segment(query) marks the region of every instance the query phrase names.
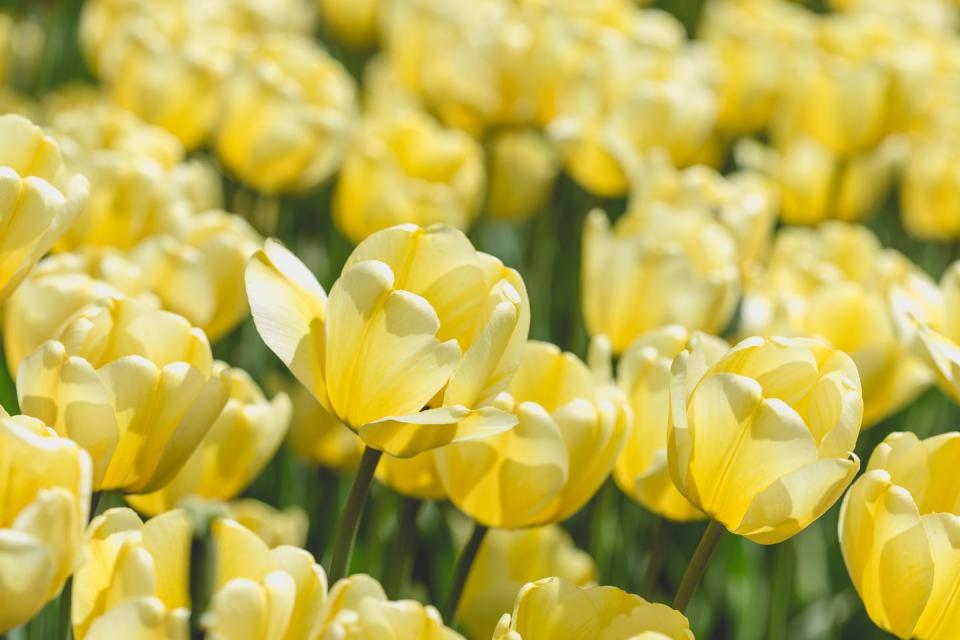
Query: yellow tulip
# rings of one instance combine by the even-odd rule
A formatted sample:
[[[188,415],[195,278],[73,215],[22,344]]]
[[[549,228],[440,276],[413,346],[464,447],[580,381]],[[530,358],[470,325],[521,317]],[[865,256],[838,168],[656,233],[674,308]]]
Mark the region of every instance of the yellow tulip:
[[[342,423],[319,403],[309,390],[299,383],[291,384],[289,390],[292,400],[292,417],[288,439],[288,443],[295,453],[306,461],[344,472],[354,472],[359,464],[363,449],[363,441],[351,430]]]
[[[590,335],[608,335],[615,353],[620,353],[641,333],[668,324],[676,324],[691,329],[714,333],[722,332],[734,312],[740,289],[739,259],[735,242],[729,232],[704,211],[690,211],[683,215],[664,209],[654,209],[642,215],[628,215],[620,219],[612,230],[605,215],[599,211],[590,212],[583,237],[582,296],[584,317]]]
[[[82,559],[82,533],[88,514],[91,490],[91,466],[89,456],[72,441],[58,436],[39,421],[25,416],[10,417],[0,410],[0,459],[4,490],[0,496],[0,632],[4,633],[30,620],[61,591],[65,582]]]
[[[21,361],[47,340],[55,338],[63,323],[84,306],[104,297],[120,298],[126,295],[150,300],[152,296],[146,292],[140,269],[114,249],[92,247],[82,252],[57,254],[42,260],[12,295],[4,306],[3,336],[5,355],[9,371],[15,375]]]
[[[839,532],[842,554],[852,581],[874,623],[900,638],[915,638],[925,640],[945,640],[955,637],[960,620],[960,605],[954,596],[958,570],[955,560],[960,546],[957,539],[958,496],[956,486],[956,461],[960,451],[960,433],[952,432],[921,440],[912,433],[891,433],[874,451],[865,473],[853,485],[845,497],[840,511]]]
[[[439,500],[445,497],[444,488],[436,464],[435,452],[431,450],[421,453],[409,458],[386,457],[377,465],[376,476],[380,482],[403,495],[426,500]]]
[[[561,521],[577,512],[598,490],[612,470],[630,429],[633,413],[616,387],[597,382],[588,367],[573,354],[562,352],[552,344],[532,341],[527,343],[521,365],[512,379],[509,390],[498,399],[499,406],[514,413],[518,424],[511,430],[488,438],[451,444],[435,451],[438,469],[448,496],[455,505],[476,521],[491,528],[521,528]]]
[[[834,154],[825,146],[809,138],[795,138],[779,152],[764,148],[750,141],[742,143],[736,150],[738,163],[764,172],[779,186],[781,193],[781,217],[785,223],[810,225],[834,218],[846,221],[855,221],[865,218],[876,211],[889,190],[899,150],[895,140],[855,155],[845,157]]]
[[[279,546],[271,549],[256,535],[233,520],[220,519],[212,527],[216,562],[214,589],[209,608],[201,620],[211,640],[234,640],[241,637],[256,640],[294,640],[317,637],[323,621],[323,608],[327,598],[327,580],[323,570],[308,552],[291,546]]]
[[[496,135],[489,143],[489,153],[490,181],[485,209],[494,218],[516,223],[526,220],[543,207],[549,198],[560,168],[557,153],[548,140],[534,129],[506,130]]]
[[[685,383],[688,393],[698,381],[697,375],[717,362],[729,347],[723,340],[698,332],[692,332],[674,325],[651,331],[638,337],[624,353],[618,364],[617,383],[626,395],[634,413],[634,426],[615,467],[614,478],[623,492],[656,514],[674,521],[698,520],[705,517],[703,513],[689,503],[673,484],[667,462],[667,449],[670,420],[670,370],[673,359],[686,349],[704,359],[698,366],[689,368]]]
[[[254,533],[270,548],[282,545],[302,547],[306,544],[309,521],[307,514],[301,508],[293,506],[280,510],[253,499],[243,499],[230,502],[227,506],[229,517]]]
[[[328,298],[314,276],[293,254],[272,240],[248,264],[246,283],[254,321],[263,340],[330,413],[359,434],[368,447],[399,457],[408,457],[452,442],[500,433],[514,425],[515,417],[490,405],[517,368],[529,326],[529,305],[521,277],[494,257],[476,251],[462,232],[440,225],[424,228],[403,224],[371,235],[353,251]]]
[[[859,460],[853,452],[864,409],[856,366],[847,355],[813,339],[747,338],[707,369],[702,344],[680,354],[674,362],[671,395],[671,427],[668,443],[668,463],[676,488],[696,507],[734,533],[761,544],[777,544],[804,529],[834,504],[859,470]],[[700,380],[687,392],[691,378]]]
[[[212,160],[194,158],[176,165],[168,175],[175,198],[187,202],[192,211],[206,211],[214,209],[224,209],[224,199],[222,179]]]
[[[518,593],[526,583],[552,576],[557,576],[581,587],[593,582],[596,572],[593,560],[588,554],[576,548],[566,531],[556,524],[543,527],[515,531],[490,530],[485,537],[468,576],[459,608],[459,619],[472,638],[487,638],[491,636],[501,614],[511,608]]]
[[[214,139],[216,152],[226,169],[254,188],[267,193],[309,190],[327,179],[339,165],[356,110],[354,82],[342,66],[309,38],[286,34],[272,34],[264,37],[248,50],[241,53],[241,61],[224,87],[223,110]]]
[[[367,48],[374,44],[378,37],[381,0],[363,0],[359,1],[337,0],[316,0],[319,6],[324,27],[332,33],[336,39],[345,43],[354,48]]]
[[[130,508],[109,509],[93,520],[87,529],[84,560],[73,578],[72,619],[74,636],[79,640],[104,640],[117,637],[165,640],[184,640],[189,637],[189,568],[192,531],[189,519],[183,511],[170,511],[144,523]]]
[[[483,150],[471,137],[461,131],[444,128],[425,113],[405,109],[398,112],[370,117],[362,126],[344,161],[338,180],[332,206],[335,224],[352,242],[358,243],[374,232],[401,223],[413,223],[424,226],[443,222],[464,231],[479,212],[484,184]]]
[[[81,176],[67,177],[58,145],[27,119],[16,115],[1,115],[0,120],[0,139],[3,143],[0,149],[0,217],[4,222],[0,235],[0,302],[8,297],[45,253],[49,251],[77,217],[88,194],[88,182]]]
[[[238,325],[246,316],[248,309],[242,275],[248,260],[262,244],[262,239],[245,220],[238,216],[221,211],[213,210],[183,218],[175,224],[168,235],[148,237],[130,252],[131,260],[142,268],[147,288],[155,292],[164,308],[182,315],[206,333],[212,341],[220,338]]]
[[[431,606],[425,606],[413,600],[388,601],[380,584],[369,576],[358,574],[338,581],[332,588],[324,612],[324,624],[322,633],[318,636],[319,640],[380,640],[388,638],[408,640],[463,640],[462,636],[445,626],[437,610]]]
[[[23,413],[37,417],[87,449],[93,460],[95,490],[145,494],[160,489],[176,475],[210,429],[230,395],[229,378],[213,367],[210,347],[204,334],[178,315],[158,310],[138,300],[105,298],[82,309],[67,322],[56,340],[47,341],[21,363],[17,375],[17,393]]]
[[[943,134],[930,136],[914,141],[906,159],[900,196],[903,223],[910,234],[922,239],[947,240],[960,236],[960,206],[958,198],[960,191],[960,155],[956,150],[956,142]]]
[[[934,282],[916,266],[892,250],[882,251],[878,240],[864,227],[834,222],[811,229],[791,229],[780,232],[766,269],[748,279],[741,314],[741,333],[745,335],[816,336],[850,355],[857,366],[862,385],[864,407],[863,428],[868,428],[913,402],[933,381],[926,365],[910,353],[909,347],[899,336],[889,297],[893,290],[912,291],[910,296],[932,308],[939,308],[942,303]]]
[[[245,371],[230,367],[219,361],[213,364],[213,376],[228,381],[230,396],[222,410],[196,449],[172,479],[158,491],[143,495],[126,496],[127,503],[142,513],[152,515],[174,508],[187,496],[196,496],[207,499],[228,500],[239,494],[256,478],[278,449],[284,438],[290,418],[291,404],[287,395],[280,392],[270,401]]]
[[[634,638],[646,640],[694,640],[688,621],[683,614],[663,604],[649,602],[640,597],[611,586],[580,587],[562,578],[552,577],[526,584],[518,595],[511,614],[503,614],[493,635],[493,640],[592,640],[602,638]]]

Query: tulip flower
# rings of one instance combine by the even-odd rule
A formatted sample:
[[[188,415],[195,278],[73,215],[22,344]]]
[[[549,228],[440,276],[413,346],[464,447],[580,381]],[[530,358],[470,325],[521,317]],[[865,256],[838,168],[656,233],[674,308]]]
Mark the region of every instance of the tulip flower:
[[[0,566],[4,567],[0,581],[0,633],[4,633],[30,620],[61,591],[67,579],[81,561],[83,528],[87,520],[91,493],[91,466],[88,454],[70,440],[60,437],[38,420],[25,416],[10,417],[0,410],[0,453],[4,491],[0,495]]]
[[[0,301],[7,299],[43,255],[48,252],[74,221],[82,208],[88,193],[88,182],[81,176],[67,177],[59,149],[56,143],[28,120],[18,115],[1,115],[0,120],[0,138],[3,142],[0,152],[0,216],[4,221],[0,234]]]
[[[128,503],[142,513],[153,515],[174,508],[187,496],[196,496],[207,499],[230,500],[240,493],[256,478],[278,449],[284,438],[291,414],[291,403],[287,395],[281,392],[269,401],[245,371],[230,367],[219,361],[213,364],[213,377],[225,379],[229,384],[230,396],[222,410],[196,449],[173,478],[161,490],[148,494],[125,497]]]
[[[178,640],[189,636],[189,573],[191,534],[190,520],[183,511],[170,511],[143,523],[131,509],[120,508],[108,510],[93,520],[87,530],[84,561],[73,578],[72,614],[73,634],[79,640],[96,640],[116,637]]]
[[[144,494],[156,491],[173,479],[213,425],[230,394],[228,377],[214,368],[207,338],[181,317],[130,298],[115,299],[105,298],[78,311],[65,325],[56,339],[45,342],[21,363],[17,375],[17,394],[23,413],[42,419],[59,433],[74,440],[91,454],[94,472],[93,490]]]
[[[435,453],[433,449],[408,458],[386,457],[377,467],[376,476],[379,481],[402,495],[425,500],[439,500],[445,497],[444,487],[437,468]]]
[[[157,294],[164,308],[182,315],[205,332],[211,340],[216,340],[237,326],[249,312],[242,276],[248,260],[262,244],[262,240],[249,224],[239,216],[220,211],[208,211],[184,218],[174,225],[169,235],[148,237],[130,253],[132,261],[142,268],[148,288]]]
[[[527,343],[520,366],[512,380],[507,394],[503,394],[498,402],[516,415],[517,425],[514,429],[489,438],[451,444],[435,452],[440,475],[449,498],[456,506],[482,525],[497,528],[521,528],[561,521],[576,513],[596,492],[610,473],[627,437],[633,414],[617,388],[596,382],[588,367],[573,354],[562,352],[551,344],[532,341]]]
[[[670,422],[670,401],[671,365],[675,357],[686,349],[704,359],[694,367],[689,367],[685,383],[687,392],[692,390],[703,370],[716,363],[729,347],[723,340],[703,333],[689,331],[674,325],[643,334],[625,351],[618,364],[617,383],[628,399],[634,414],[634,425],[615,466],[614,479],[625,494],[651,511],[669,520],[682,521],[702,519],[704,514],[689,503],[673,484],[667,462],[667,447]]]
[[[853,452],[863,412],[860,380],[854,363],[849,356],[813,339],[755,338],[743,340],[709,368],[702,344],[678,356],[672,367],[674,378],[671,391],[671,427],[668,443],[668,463],[676,488],[696,507],[727,529],[760,544],[776,544],[796,534],[822,515],[837,500],[859,470],[859,460]]]
[[[62,325],[76,312],[88,304],[105,297],[120,298],[125,296],[140,297],[146,301],[154,299],[146,290],[140,269],[115,249],[91,247],[81,252],[56,254],[42,260],[8,300],[4,308],[3,335],[4,349],[8,370],[15,375],[21,361],[47,340],[55,338]]]
[[[320,10],[324,26],[333,34],[336,39],[354,48],[367,48],[374,44],[378,37],[378,24],[381,11],[381,0],[362,0],[358,2],[346,0],[317,0]]]
[[[307,514],[299,507],[289,507],[282,510],[276,509],[262,502],[252,499],[243,499],[230,502],[226,507],[230,518],[254,533],[270,548],[285,545],[297,547],[303,547],[306,543],[309,521]]]
[[[667,324],[675,324],[691,329],[717,334],[727,325],[735,309],[740,287],[739,260],[735,243],[729,232],[706,213],[690,211],[684,216],[661,208],[641,215],[629,215],[620,219],[612,230],[603,212],[593,211],[588,218],[583,239],[582,294],[584,318],[590,335],[608,335],[615,353],[621,353],[640,334]]]
[[[494,218],[516,223],[528,219],[547,203],[560,168],[557,153],[547,139],[533,129],[506,130],[496,135],[489,143],[489,186],[485,209]]]
[[[817,336],[850,355],[857,366],[863,389],[864,412],[863,427],[868,428],[913,402],[933,382],[928,366],[910,352],[909,345],[898,335],[896,318],[889,300],[894,289],[938,315],[942,303],[936,285],[923,271],[893,250],[882,251],[878,240],[864,227],[833,222],[811,229],[784,230],[779,234],[766,268],[748,279],[741,313],[742,335]]]
[[[483,150],[471,137],[461,131],[444,128],[424,113],[403,108],[399,112],[370,117],[361,127],[357,139],[347,153],[339,176],[332,206],[335,225],[355,244],[377,231],[401,223],[413,223],[424,226],[443,222],[464,231],[479,213],[484,184]]]
[[[241,53],[242,61],[224,86],[223,111],[214,139],[217,155],[229,171],[254,188],[270,194],[311,189],[329,177],[339,165],[355,111],[355,85],[346,70],[311,39],[287,34],[272,34],[261,38],[251,49]]]
[[[512,613],[502,615],[493,636],[493,640],[587,640],[599,638],[653,638],[669,640],[694,640],[686,618],[683,614],[663,604],[651,603],[640,597],[610,586],[580,587],[562,578],[551,577],[526,584],[518,595]]]
[[[903,223],[910,234],[921,239],[944,240],[955,238],[960,234],[960,206],[957,195],[960,191],[960,173],[956,168],[960,161],[954,140],[942,135],[920,137],[912,144],[905,163],[900,198]]]
[[[343,472],[354,472],[359,464],[363,452],[364,444],[360,438],[320,404],[307,388],[297,382],[289,386],[288,392],[292,400],[292,417],[287,441],[293,452],[306,461]]]
[[[212,161],[199,158],[195,158],[176,165],[169,174],[169,180],[176,199],[186,202],[192,211],[207,211],[215,209],[224,209],[224,199],[222,179]]]
[[[564,529],[556,525],[515,531],[493,530],[485,537],[466,583],[460,607],[460,619],[465,630],[474,638],[487,638],[491,636],[501,614],[512,607],[517,594],[526,583],[553,576],[557,576],[577,586],[584,586],[594,581],[596,570],[592,557],[576,548]]]
[[[960,619],[960,606],[954,597],[957,571],[954,560],[958,547],[955,531],[957,516],[956,461],[960,451],[960,433],[952,432],[921,440],[911,432],[890,434],[872,453],[866,472],[851,487],[842,504],[839,525],[840,546],[850,577],[870,617],[876,625],[902,639],[944,640],[955,637]]]
[[[243,637],[253,640],[269,640],[275,638],[315,638],[321,629],[327,593],[327,581],[323,570],[308,552],[291,546],[280,546],[270,549],[259,537],[236,522],[228,519],[214,521],[212,532],[215,550],[216,566],[213,594],[208,611],[202,616],[202,623],[210,640],[230,640]]]

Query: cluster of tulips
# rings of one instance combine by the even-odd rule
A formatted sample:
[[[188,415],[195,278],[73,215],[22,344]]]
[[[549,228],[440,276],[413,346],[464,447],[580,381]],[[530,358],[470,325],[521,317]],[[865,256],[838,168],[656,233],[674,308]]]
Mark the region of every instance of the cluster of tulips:
[[[86,0],[72,29],[91,80],[24,95],[23,79],[41,73],[44,10],[0,17],[0,158],[0,334],[12,395],[0,411],[0,638],[283,640],[687,640],[702,623],[684,615],[725,532],[760,545],[783,544],[839,504],[839,549],[850,580],[874,625],[901,638],[949,640],[960,637],[960,435],[942,427],[889,433],[871,453],[864,473],[855,450],[860,433],[904,411],[934,386],[960,405],[960,264],[950,252],[939,281],[861,223],[886,206],[900,209],[892,223],[924,250],[960,239],[960,5],[950,0],[833,0],[822,13],[786,0],[711,0],[692,39],[673,15],[624,0]],[[612,586],[562,525],[610,486],[662,524],[704,521],[703,536],[670,594],[657,577],[667,550],[653,540],[626,540],[651,550],[642,594]],[[274,458],[288,453],[352,482],[320,515],[279,496],[261,503],[249,491]],[[442,504],[458,549],[439,592],[414,585],[415,539],[425,503]],[[357,535],[368,527],[374,482],[403,497],[383,565],[353,573]],[[548,326],[558,318],[571,331],[551,342]],[[322,530],[328,545],[308,544],[308,530]]]

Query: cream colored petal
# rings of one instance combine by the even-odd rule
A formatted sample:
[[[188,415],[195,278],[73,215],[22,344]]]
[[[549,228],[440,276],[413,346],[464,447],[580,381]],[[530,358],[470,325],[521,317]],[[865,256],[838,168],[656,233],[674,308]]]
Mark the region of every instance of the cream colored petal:
[[[255,581],[245,578],[235,578],[224,584],[213,594],[209,609],[203,616],[203,624],[210,637],[216,640],[263,640],[269,614],[267,596],[263,588]]]
[[[234,579],[247,578],[258,581],[273,569],[273,564],[268,547],[252,532],[233,520],[223,519],[215,521],[212,529],[217,551],[217,575],[216,584],[219,588]]]
[[[142,530],[142,544],[155,560],[156,572],[156,595],[168,609],[189,608],[189,568],[192,537],[192,527],[187,514],[181,510],[172,510],[154,517],[147,521]]]
[[[35,616],[54,593],[53,587],[58,571],[57,562],[51,554],[51,550],[34,537],[21,532],[3,528],[0,532],[0,598],[0,632],[6,632],[26,622]]]
[[[157,598],[141,597],[120,603],[94,620],[84,636],[84,640],[106,640],[119,637],[132,640],[163,640],[172,639],[168,632],[168,613],[161,602]]]
[[[444,405],[458,404],[468,407],[474,407],[491,396],[490,381],[497,382],[494,375],[500,365],[517,325],[519,297],[512,303],[504,302],[497,305],[489,322],[480,335],[469,347],[448,384],[444,396]]]
[[[423,411],[406,416],[388,418],[359,427],[358,434],[368,446],[396,457],[406,458],[450,444],[485,438],[499,434],[512,428],[518,421],[514,414],[491,407],[470,410],[462,406],[451,406]]]
[[[325,572],[314,560],[313,556],[302,549],[288,546],[281,546],[271,550],[271,555],[278,568],[284,571],[294,579],[296,594],[295,604],[286,633],[286,638],[314,638],[320,629],[321,619],[327,595],[327,582]]]

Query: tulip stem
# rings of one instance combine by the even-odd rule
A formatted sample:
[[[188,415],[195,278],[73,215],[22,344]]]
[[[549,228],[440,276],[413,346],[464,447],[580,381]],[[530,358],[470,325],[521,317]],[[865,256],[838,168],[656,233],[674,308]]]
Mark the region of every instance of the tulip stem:
[[[403,497],[397,516],[397,528],[391,548],[383,570],[382,584],[387,595],[394,599],[399,599],[402,594],[408,571],[413,555],[417,532],[417,518],[422,502],[418,499],[410,497]]]
[[[348,571],[354,543],[359,529],[360,521],[374,475],[383,452],[365,446],[356,475],[338,524],[333,550],[329,574],[329,578],[331,585],[346,576]]]
[[[669,540],[669,522],[666,518],[658,517],[654,528],[647,565],[640,587],[639,594],[644,597],[652,597],[655,591],[659,574],[666,556],[666,547]]]
[[[704,574],[707,566],[716,549],[724,531],[724,526],[712,519],[707,526],[682,578],[673,602],[673,608],[683,613],[686,609]]]
[[[59,609],[58,632],[57,637],[63,640],[70,640],[72,637],[72,623],[71,619],[72,609],[72,577],[69,578],[64,586],[60,596]]]
[[[472,566],[484,538],[489,529],[480,523],[474,523],[473,531],[467,543],[457,561],[452,578],[450,590],[445,609],[442,616],[446,624],[450,627],[454,624],[461,597]]]

